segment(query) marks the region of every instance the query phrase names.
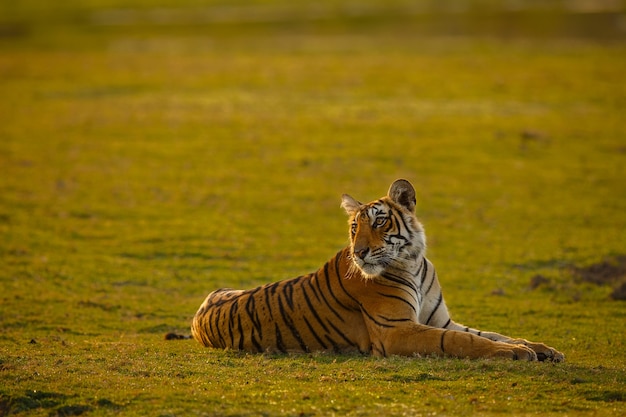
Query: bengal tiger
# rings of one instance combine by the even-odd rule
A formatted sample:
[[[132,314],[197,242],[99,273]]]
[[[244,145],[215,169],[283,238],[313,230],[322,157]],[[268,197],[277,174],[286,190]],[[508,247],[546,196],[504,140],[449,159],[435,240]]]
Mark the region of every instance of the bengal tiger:
[[[463,358],[505,358],[531,361],[538,360],[563,361],[565,355],[542,343],[536,343],[470,328],[454,322],[450,317],[434,267],[425,256],[426,244],[424,229],[414,213],[416,204],[414,187],[407,180],[399,179],[392,184],[386,196],[364,205],[345,193],[342,197],[342,205],[349,217],[349,234],[350,244],[313,273],[247,290],[219,289],[209,294],[193,318],[191,330],[194,338],[204,346],[254,352],[303,352],[326,351],[341,353],[358,352],[384,357],[389,355],[422,356],[436,355]]]

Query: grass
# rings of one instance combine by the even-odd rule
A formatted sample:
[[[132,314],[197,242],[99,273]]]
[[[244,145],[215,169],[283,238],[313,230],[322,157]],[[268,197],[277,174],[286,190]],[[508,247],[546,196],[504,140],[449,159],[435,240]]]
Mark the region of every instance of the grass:
[[[384,17],[272,23],[94,25],[89,17],[116,3],[102,2],[37,14],[37,2],[21,2],[13,20],[5,18],[0,43],[0,336],[0,415],[377,415],[494,415],[506,410],[517,415],[621,415],[626,411],[624,302],[611,299],[612,286],[583,283],[571,271],[623,255],[626,238],[626,128],[624,124],[626,55],[623,42],[534,36],[496,37],[450,37],[412,33],[409,17],[397,27]],[[209,290],[224,286],[246,288],[315,270],[347,242],[346,218],[339,205],[342,192],[367,201],[381,196],[398,176],[410,179],[418,191],[418,214],[427,228],[429,255],[437,267],[452,316],[461,323],[547,343],[566,353],[567,362],[559,365],[424,358],[419,359],[324,355],[272,356],[208,350],[193,341],[164,341],[167,331],[187,333],[191,317]],[[530,285],[537,276],[544,277],[540,286]]]

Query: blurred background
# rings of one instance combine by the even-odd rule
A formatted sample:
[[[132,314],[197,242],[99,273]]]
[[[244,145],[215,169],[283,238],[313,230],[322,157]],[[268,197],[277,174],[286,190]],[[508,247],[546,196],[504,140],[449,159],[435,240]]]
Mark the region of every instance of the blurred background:
[[[0,162],[7,174],[1,181],[5,209],[10,220],[14,242],[43,242],[30,229],[75,243],[75,237],[91,227],[102,235],[125,228],[134,249],[136,232],[177,235],[176,228],[191,229],[195,237],[180,241],[181,248],[197,238],[199,254],[223,233],[217,218],[241,234],[228,240],[243,254],[267,248],[267,240],[247,235],[249,227],[269,238],[273,230],[265,227],[250,212],[277,214],[290,240],[308,242],[299,232],[313,215],[333,226],[317,255],[305,254],[313,268],[328,255],[328,248],[345,243],[344,219],[337,208],[339,194],[349,191],[362,200],[378,197],[397,176],[413,179],[425,204],[419,209],[434,232],[431,242],[452,234],[483,236],[508,263],[520,256],[534,259],[558,247],[559,257],[597,259],[596,244],[598,226],[613,244],[622,239],[614,221],[623,221],[621,200],[611,197],[623,191],[625,73],[626,0],[366,0],[291,1],[277,0],[223,1],[177,0],[24,0],[0,2],[0,85],[4,100],[0,105]],[[487,224],[493,231],[508,227],[513,243],[529,239],[533,244],[511,252],[512,243],[483,232]],[[559,233],[550,233],[551,243],[534,227],[549,224]],[[295,250],[278,238],[276,252]],[[59,218],[71,223],[66,230],[55,230]],[[580,240],[581,226],[594,238]],[[462,249],[473,254],[470,242]],[[107,241],[93,239],[90,246]]]
[[[49,37],[54,33],[70,26],[77,33],[91,33],[125,27],[149,27],[170,30],[173,26],[185,27],[189,30],[222,31],[265,28],[273,30],[378,30],[390,28],[428,35],[465,36],[492,36],[504,38],[525,37],[553,37],[586,38],[609,41],[624,38],[626,33],[625,2],[621,0],[425,0],[418,1],[396,0],[330,0],[314,2],[306,1],[262,0],[207,1],[193,0],[70,0],[62,2],[52,2],[41,0],[4,1],[0,6],[0,37],[6,40],[37,36]]]

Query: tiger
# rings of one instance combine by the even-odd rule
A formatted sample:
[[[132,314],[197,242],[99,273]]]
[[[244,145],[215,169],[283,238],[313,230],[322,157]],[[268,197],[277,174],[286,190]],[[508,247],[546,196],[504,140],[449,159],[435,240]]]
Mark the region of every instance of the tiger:
[[[380,357],[395,355],[412,357],[499,358],[529,361],[564,361],[562,353],[544,344],[475,329],[457,323],[451,319],[434,266],[426,257],[426,240],[424,228],[415,215],[416,191],[408,180],[400,179],[392,183],[386,196],[364,205],[345,193],[340,204],[349,216],[349,245],[338,252],[316,272],[246,290],[223,288],[209,294],[194,315],[191,326],[192,337],[206,347],[261,353],[358,353]]]

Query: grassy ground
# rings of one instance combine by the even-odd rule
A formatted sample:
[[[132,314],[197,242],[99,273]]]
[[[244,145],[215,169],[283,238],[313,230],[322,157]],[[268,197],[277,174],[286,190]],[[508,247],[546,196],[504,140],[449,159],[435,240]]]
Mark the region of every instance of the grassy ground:
[[[511,38],[424,36],[406,16],[399,25],[372,17],[307,20],[297,11],[273,12],[296,20],[208,23],[206,16],[192,25],[179,24],[197,15],[187,11],[160,25],[153,12],[111,12],[112,1],[48,11],[33,0],[3,14],[0,35],[0,415],[378,415],[494,415],[506,410],[517,415],[622,415],[626,413],[625,304],[610,295],[622,283],[626,236],[626,83],[626,48],[622,42],[568,37],[515,36]],[[347,243],[347,226],[339,202],[344,191],[364,201],[378,198],[398,176],[411,180],[418,190],[418,211],[429,236],[429,257],[436,263],[452,316],[461,323],[547,343],[566,353],[565,364],[319,355],[285,356],[248,355],[204,349],[194,341],[164,341],[165,332],[187,333],[191,317],[209,290],[224,286],[247,288],[314,270]],[[598,286],[577,272],[593,265],[604,274]]]

